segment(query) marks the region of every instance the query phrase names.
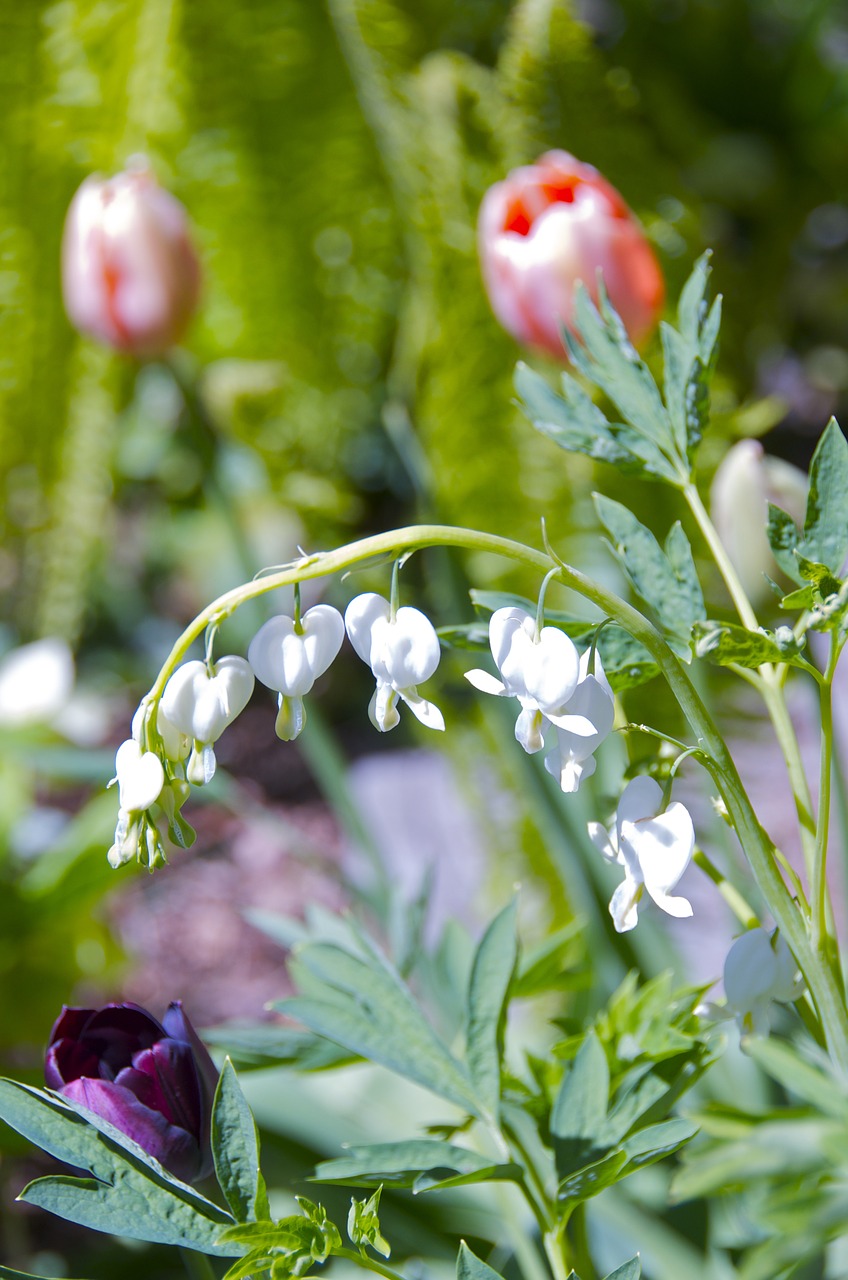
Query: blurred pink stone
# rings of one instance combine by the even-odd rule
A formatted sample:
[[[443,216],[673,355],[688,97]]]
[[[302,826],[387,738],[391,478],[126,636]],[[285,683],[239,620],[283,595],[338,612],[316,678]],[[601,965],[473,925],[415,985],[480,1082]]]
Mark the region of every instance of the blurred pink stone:
[[[62,247],[63,300],[70,320],[81,332],[137,357],[153,357],[165,354],[183,334],[198,304],[201,280],[199,261],[191,240],[186,212],[181,203],[160,185],[142,161],[107,181],[94,175],[84,181],[71,202],[65,224]]]
[[[664,302],[664,282],[657,260],[638,222],[614,187],[592,166],[579,161],[565,151],[551,151],[532,164],[515,170],[488,190],[480,209],[478,236],[483,275],[491,305],[501,325],[519,341],[544,349],[560,359],[565,358],[559,325],[571,328],[575,284],[582,280],[593,300],[598,301],[597,275],[600,270],[607,293],[634,343],[640,343],[656,324]]]

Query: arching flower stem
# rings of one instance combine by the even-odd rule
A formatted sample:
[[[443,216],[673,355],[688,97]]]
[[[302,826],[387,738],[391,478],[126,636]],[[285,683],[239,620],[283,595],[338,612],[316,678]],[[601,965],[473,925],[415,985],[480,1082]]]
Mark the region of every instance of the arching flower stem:
[[[778,869],[776,848],[760,824],[726,744],[681,663],[651,622],[634,607],[556,556],[499,536],[459,527],[425,524],[394,530],[362,539],[331,552],[306,556],[288,566],[225,593],[198,615],[177,640],[150,693],[150,703],[158,702],[170,675],[212,620],[223,620],[245,603],[281,587],[342,572],[363,561],[380,556],[393,556],[429,546],[455,547],[466,551],[495,553],[546,575],[555,564],[561,584],[573,589],[641,642],[657,663],[705,755],[769,911],[796,958],[821,1019],[827,1043],[835,1064],[848,1076],[848,1015],[839,985],[822,949],[812,947],[802,914],[790,895]]]

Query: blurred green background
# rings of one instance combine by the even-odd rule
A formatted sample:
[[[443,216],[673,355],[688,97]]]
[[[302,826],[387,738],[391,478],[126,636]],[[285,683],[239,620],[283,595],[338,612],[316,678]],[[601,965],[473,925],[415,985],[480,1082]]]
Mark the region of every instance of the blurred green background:
[[[428,516],[538,543],[540,513],[554,542],[592,568],[603,564],[588,494],[599,484],[665,526],[679,514],[662,492],[639,492],[535,435],[512,403],[512,366],[521,352],[493,321],[481,284],[475,252],[475,212],[488,185],[549,147],[564,147],[602,170],[636,211],[657,249],[673,300],[696,255],[712,246],[716,286],[728,296],[711,448],[704,448],[704,484],[726,438],[764,432],[771,451],[805,463],[826,420],[848,397],[848,19],[839,0],[257,0],[244,4],[166,0],[3,0],[0,11],[0,493],[0,648],[58,635],[75,649],[88,734],[42,726],[0,733],[0,1056],[4,1069],[37,1078],[40,1049],[62,1000],[116,997],[122,985],[126,882],[105,867],[115,804],[102,794],[114,747],[181,625],[212,597],[268,563]],[[188,208],[204,266],[204,302],[177,361],[216,424],[215,457],[203,453],[169,369],[136,365],[77,336],[63,314],[58,249],[66,206],[89,172],[113,173],[139,152]],[[369,682],[350,657],[323,704],[337,733],[285,751],[261,774],[272,712],[256,712],[222,760],[235,779],[213,795],[198,853],[226,857],[227,843],[262,804],[277,822],[309,801],[305,862],[326,860],[327,891],[308,879],[293,896],[343,901],[350,891],[333,852],[337,828],[362,837],[340,761],[377,748],[364,721]],[[480,816],[494,862],[490,899],[530,866],[560,917],[596,912],[602,894],[573,851],[579,823],[511,756],[496,767],[516,791],[509,821]],[[436,556],[408,571],[439,623],[471,618],[460,569]],[[474,804],[471,734],[502,732],[459,692],[454,710],[463,727],[445,745]],[[8,1211],[0,1222],[4,1262],[31,1263],[45,1224]],[[475,587],[538,585],[483,559],[464,567]],[[75,1254],[75,1274],[134,1274],[129,1256]],[[593,976],[602,993],[635,956],[624,950]],[[0,1155],[5,1210],[20,1182],[20,1166]],[[320,793],[335,807],[336,827],[322,828]],[[250,637],[250,619],[228,636],[235,648]],[[422,741],[405,725],[390,746]],[[213,473],[224,488],[228,515],[214,499]],[[60,1261],[72,1247],[56,1227]]]

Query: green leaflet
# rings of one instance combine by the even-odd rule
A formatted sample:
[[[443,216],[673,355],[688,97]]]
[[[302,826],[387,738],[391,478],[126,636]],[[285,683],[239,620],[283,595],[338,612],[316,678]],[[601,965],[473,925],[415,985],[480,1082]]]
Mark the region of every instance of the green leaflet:
[[[749,1038],[746,1042],[746,1051],[762,1068],[765,1072],[789,1091],[826,1114],[848,1123],[848,1103],[838,1079],[805,1059],[788,1043],[772,1038]]]
[[[802,579],[794,552],[800,541],[800,535],[791,516],[775,505],[769,502],[766,530],[768,541],[775,560],[786,575],[797,583],[801,583]]]
[[[560,1182],[557,1192],[557,1200],[561,1203],[571,1201],[578,1203],[591,1198],[619,1181],[628,1162],[628,1158],[624,1150],[616,1150],[592,1163],[585,1164]]]
[[[367,1187],[381,1184],[412,1187],[423,1174],[433,1174],[436,1170],[440,1176],[432,1181],[444,1181],[459,1178],[477,1181],[516,1176],[515,1166],[493,1166],[491,1158],[451,1143],[434,1139],[414,1139],[402,1142],[376,1144],[351,1147],[342,1157],[322,1162],[317,1167],[312,1181],[327,1183],[340,1183]],[[510,1172],[493,1175],[495,1168]]]
[[[604,1280],[640,1280],[641,1274],[641,1262],[640,1257],[636,1256],[606,1276]],[[572,1271],[567,1280],[581,1280],[577,1273]]]
[[[676,445],[681,456],[692,460],[708,424],[709,414],[709,381],[715,365],[721,313],[721,297],[716,298],[711,309],[707,310],[706,291],[710,273],[709,261],[710,255],[708,251],[699,258],[680,296],[676,330],[663,322],[660,327],[664,354],[664,392]]]
[[[366,1201],[359,1201],[352,1199],[347,1225],[348,1236],[353,1244],[360,1247],[367,1245],[387,1259],[391,1253],[391,1248],[382,1233],[378,1212],[382,1190],[379,1186],[372,1196]]]
[[[211,1137],[216,1174],[222,1191],[237,1222],[244,1222],[271,1218],[265,1184],[259,1166],[259,1137],[254,1119],[240,1086],[232,1063],[227,1059],[221,1072],[214,1102],[211,1129]]]
[[[638,474],[672,483],[678,482],[676,473],[655,443],[622,424],[612,423],[571,375],[563,373],[561,377],[562,396],[556,395],[543,377],[519,361],[515,370],[514,385],[527,417],[536,428],[566,451],[581,453],[593,459],[615,466],[626,474]]]
[[[720,665],[732,664],[748,668],[755,668],[768,663],[796,663],[805,665],[800,656],[799,646],[788,627],[781,628],[777,634],[760,628],[756,631],[750,631],[736,624],[711,621],[695,622],[693,629],[693,639],[696,656]]]
[[[604,1280],[640,1280],[641,1274],[641,1259],[637,1256],[625,1263],[607,1276]]]
[[[500,1274],[479,1258],[470,1250],[464,1241],[461,1241],[456,1266],[456,1280],[502,1280]]]
[[[810,486],[805,519],[802,552],[808,559],[825,564],[834,574],[838,574],[848,554],[848,504],[845,499],[848,492],[848,443],[835,419],[832,417],[815,450],[810,469]]]
[[[496,1119],[499,1107],[503,1028],[509,989],[517,961],[518,947],[516,929],[517,903],[514,899],[488,926],[475,953],[470,976],[467,1003],[466,1060],[475,1090],[488,1115]]]
[[[662,549],[654,536],[625,506],[597,493],[593,499],[599,519],[611,537],[613,549],[626,571],[637,593],[650,607],[672,646],[687,661],[690,657],[690,636],[693,624],[705,617],[705,606],[689,544],[680,525],[675,523]]]
[[[593,303],[584,285],[579,282],[575,290],[575,320],[583,345],[570,338],[567,346],[573,363],[584,376],[606,394],[637,432],[663,450],[673,447],[671,425],[658,389],[650,372],[630,342],[619,318],[602,293],[600,311]]]
[[[596,1164],[601,1157],[606,1157],[609,1147],[604,1132],[608,1108],[610,1078],[605,1051],[595,1031],[591,1029],[585,1036],[571,1068],[565,1075],[553,1106],[550,1122],[558,1176],[562,1179]]]

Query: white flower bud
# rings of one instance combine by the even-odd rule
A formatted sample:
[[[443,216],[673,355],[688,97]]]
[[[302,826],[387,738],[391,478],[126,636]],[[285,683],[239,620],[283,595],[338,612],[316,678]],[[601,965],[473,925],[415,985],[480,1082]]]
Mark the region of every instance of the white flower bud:
[[[766,455],[761,444],[755,440],[746,439],[737,443],[728,451],[715,475],[711,491],[712,518],[746,592],[754,603],[769,597],[770,590],[764,576],[775,577],[779,572],[766,536],[767,504],[771,502],[787,512],[800,526],[804,520],[808,482],[803,472],[783,460]]]

